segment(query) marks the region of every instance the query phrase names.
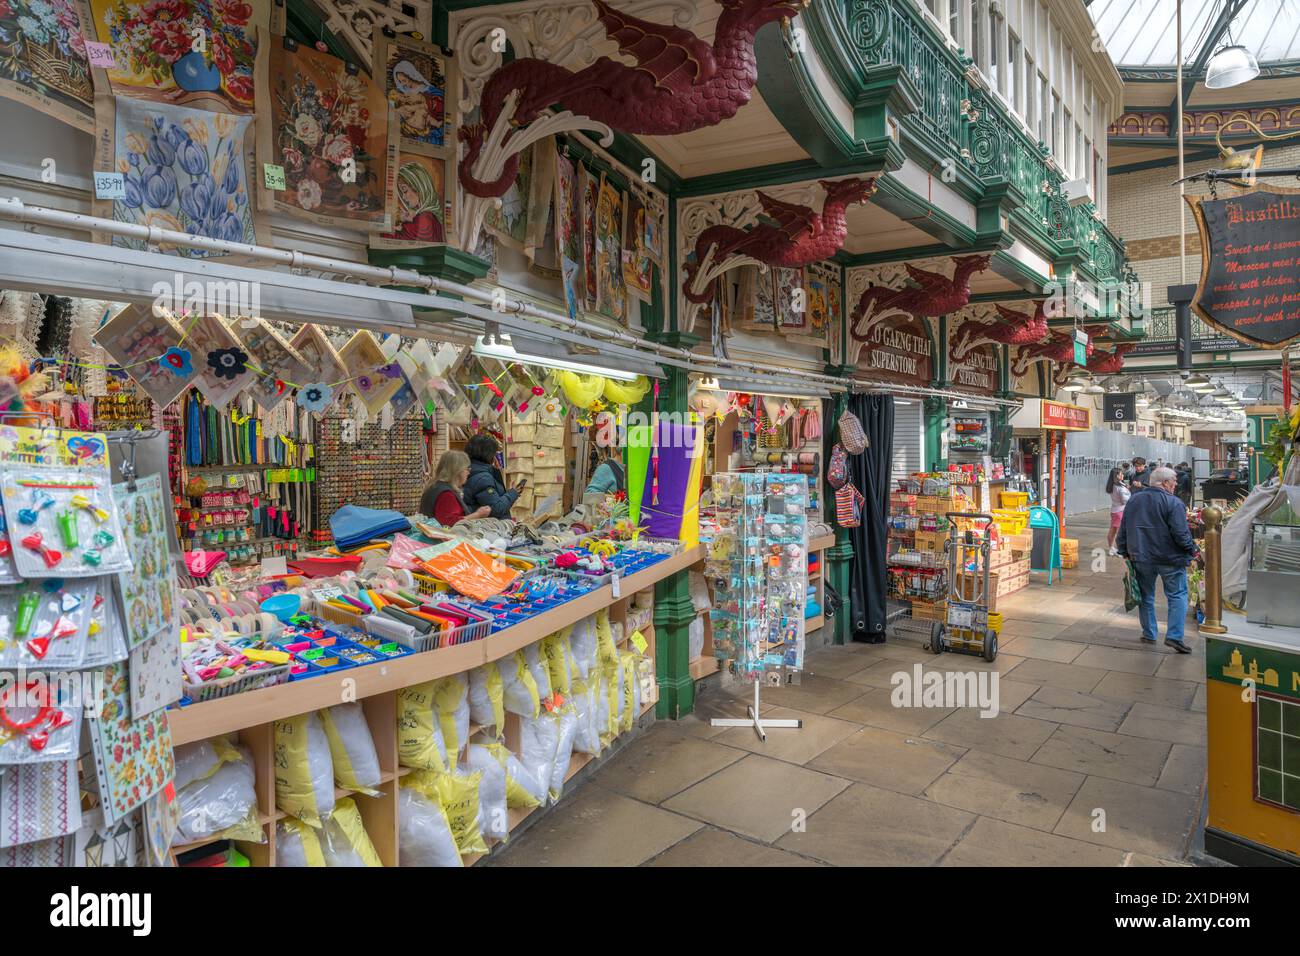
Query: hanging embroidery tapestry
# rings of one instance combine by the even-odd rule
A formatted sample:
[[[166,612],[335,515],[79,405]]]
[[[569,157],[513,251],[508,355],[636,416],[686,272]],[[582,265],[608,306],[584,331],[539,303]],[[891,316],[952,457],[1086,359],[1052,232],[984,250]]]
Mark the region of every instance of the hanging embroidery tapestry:
[[[392,202],[396,179],[398,126],[381,87],[348,63],[287,38],[273,37],[270,43],[269,78],[265,94],[267,102],[259,104],[258,157],[261,174],[257,178],[260,208],[272,208],[319,223],[386,232],[392,229]],[[276,181],[282,171],[283,186]]]
[[[804,271],[804,288],[806,295],[807,326],[802,335],[796,337],[801,340],[825,348],[830,346],[831,330],[838,324],[841,293],[838,267],[828,262],[816,262],[807,266]]]
[[[451,194],[448,189],[448,160],[442,157],[408,154],[403,151],[400,155],[396,184],[393,231],[370,236],[371,248],[418,248],[444,244],[451,227]]]
[[[96,81],[106,77],[114,94],[182,106],[195,105],[228,113],[253,114],[256,85],[264,80],[270,0],[90,0],[97,40],[111,45],[114,65],[106,70],[97,70]]]
[[[523,252],[528,229],[528,202],[533,163],[533,151],[531,147],[521,152],[519,166],[514,182],[502,196],[500,208],[489,206],[483,217],[483,228],[507,246]]]
[[[573,161],[565,154],[557,155],[555,196],[556,204],[555,226],[566,304],[570,318],[576,319],[581,306],[585,281],[582,245],[578,174]]]
[[[92,133],[95,125],[92,80],[84,40],[90,32],[90,24],[83,21],[83,10],[75,0],[3,0],[0,4],[0,96],[21,102],[79,129]]]
[[[268,412],[273,411],[288,394],[289,389],[310,383],[311,371],[296,351],[263,319],[240,319],[230,324],[231,331],[236,333],[250,357],[249,366],[256,374],[247,389],[259,406]]]
[[[773,331],[776,326],[776,307],[774,299],[771,270],[764,271],[755,265],[744,266],[738,296],[738,318],[735,326],[739,329],[757,331]]]
[[[582,247],[584,307],[591,312],[597,309],[598,295],[596,210],[598,205],[600,190],[600,179],[589,172],[585,166],[579,165],[578,183],[581,206]]]
[[[782,267],[774,267],[770,269],[776,313],[776,330],[785,333],[804,333],[808,326],[808,316],[807,291],[803,287],[803,273],[801,269]]]
[[[645,242],[647,230],[646,221],[650,212],[641,197],[633,191],[628,193],[623,240],[623,276],[628,291],[648,302],[651,286],[653,262]]]
[[[260,243],[253,213],[250,189],[253,117],[227,115],[168,104],[101,95],[97,100],[98,127],[96,169],[123,173],[124,197],[94,202],[95,214],[118,221],[163,228],[231,242]],[[162,244],[161,250],[186,258],[221,258],[223,253]],[[147,240],[114,236],[112,244],[143,251],[148,248]]]
[[[622,254],[624,199],[622,192],[602,176],[596,212],[596,251],[598,284],[597,311],[603,315],[619,321],[626,321],[627,307]]]
[[[101,804],[106,822],[111,823],[121,819],[167,785],[174,776],[172,741],[164,710],[133,720],[129,707],[129,682],[127,665],[120,663],[106,666],[102,672],[105,701],[97,719],[88,720]]]
[[[383,86],[400,124],[400,148],[403,153],[421,153],[427,155],[454,156],[456,139],[454,117],[455,95],[448,95],[448,91],[458,89],[454,60],[437,47],[405,36],[389,37],[380,33],[374,44],[374,76],[383,76]]]
[[[128,305],[95,333],[94,340],[160,407],[166,407],[187,388],[194,375],[191,361],[188,373],[182,361],[179,365],[162,362],[163,355],[180,357],[179,349],[184,332],[166,312],[158,313],[147,307]]]

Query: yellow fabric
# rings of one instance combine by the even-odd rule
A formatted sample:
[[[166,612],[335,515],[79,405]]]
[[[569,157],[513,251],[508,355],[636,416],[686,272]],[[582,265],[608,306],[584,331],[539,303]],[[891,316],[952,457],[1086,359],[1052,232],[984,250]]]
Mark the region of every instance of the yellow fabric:
[[[635,654],[624,654],[621,659],[622,671],[622,693],[624,709],[620,727],[621,732],[631,731],[636,718],[635,707],[635,683],[637,679],[635,661]]]
[[[644,375],[629,383],[611,379],[606,379],[603,392],[606,401],[614,405],[634,405],[640,402],[650,389],[650,380]]]
[[[353,850],[358,854],[368,867],[382,867],[383,865],[364,827],[360,813],[354,801],[350,798],[343,798],[338,801],[331,817],[331,824],[336,824]]]
[[[407,687],[397,691],[397,728],[400,765],[420,769],[444,772],[449,769],[434,737],[435,730],[441,738],[441,723],[435,728],[436,713],[434,707],[437,680]]]
[[[605,383],[604,377],[599,375],[584,375],[563,369],[556,375],[566,398],[571,405],[583,410],[589,409],[603,394]]]

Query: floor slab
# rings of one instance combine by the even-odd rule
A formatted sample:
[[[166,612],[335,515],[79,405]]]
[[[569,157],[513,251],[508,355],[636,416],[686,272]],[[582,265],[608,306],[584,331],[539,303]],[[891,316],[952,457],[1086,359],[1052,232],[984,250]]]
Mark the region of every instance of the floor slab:
[[[1042,686],[1027,700],[1016,709],[1017,715],[1036,718],[1058,723],[1116,732],[1131,706],[1130,702],[1101,698],[1060,687]]]
[[[1188,709],[1164,707],[1139,701],[1134,703],[1119,731],[1119,733],[1182,744],[1205,746],[1207,728],[1205,717]]]
[[[700,822],[613,792],[589,781],[576,792],[567,796],[520,839],[512,842],[498,855],[489,858],[490,865],[513,866],[533,866],[604,867],[635,866],[660,854],[700,828]]]
[[[1087,779],[1053,832],[1086,842],[1170,860],[1182,860],[1199,807],[1199,799],[1190,795],[1093,776]]]
[[[1154,675],[1162,661],[1161,654],[1137,648],[1129,649],[1101,646],[1090,646],[1073,662],[1082,665],[1110,671],[1149,675]]]
[[[893,704],[891,690],[884,688],[868,688],[866,693],[831,712],[831,717],[893,731],[901,734],[917,736],[953,712],[955,708],[897,707]]]
[[[1086,644],[1053,638],[1049,639],[1024,636],[1009,638],[1002,642],[1000,649],[1017,656],[1066,663],[1074,661],[1087,648]]]
[[[1051,831],[1085,778],[1083,774],[1043,766],[994,754],[973,750],[968,752],[941,777],[929,786],[923,794],[926,798],[950,806],[1024,826]]]
[[[1167,789],[1189,794],[1200,794],[1206,785],[1207,763],[1207,753],[1204,745],[1174,744],[1156,784],[1159,789]]]
[[[928,866],[937,863],[976,820],[974,815],[922,799],[859,783],[850,787],[809,818],[805,832],[790,832],[778,841],[778,846],[839,866]]]
[[[815,867],[825,865],[796,854],[744,839],[732,833],[706,826],[644,865],[651,867],[721,867],[746,869],[756,867]]]
[[[790,684],[775,688],[762,687],[761,696],[762,701],[773,706],[825,714],[861,695],[864,691],[860,684],[804,673],[799,684]]]
[[[1165,742],[1083,728],[1061,725],[1032,758],[1032,762],[1091,775],[1096,775],[1144,786],[1155,786],[1172,745]]]
[[[788,831],[796,820],[810,816],[825,803],[849,785],[849,781],[767,757],[751,754],[665,802],[663,808],[769,843]]]
[[[665,722],[656,726],[637,742],[637,746],[625,748],[600,770],[599,783],[604,787],[650,803],[659,803],[742,758],[745,752],[690,734]]]
[[[1174,680],[1159,677],[1115,672],[1108,672],[1090,692],[1096,696],[1183,708],[1187,708],[1195,697],[1196,685],[1188,681]]]
[[[771,719],[800,719],[804,725],[800,728],[768,728],[766,741],[761,740],[751,727],[727,729],[713,741],[728,746],[797,764],[805,764],[838,742],[860,730],[862,724],[830,716],[778,707],[774,707],[765,716]]]
[[[1124,855],[1121,851],[994,819],[981,818],[943,859],[942,866],[993,866],[1108,867],[1121,865]]]
[[[961,757],[963,749],[940,742],[871,727],[867,727],[826,751],[808,764],[808,768],[888,789],[911,794],[918,794]]]
[[[1053,733],[1058,725],[1051,722],[1028,717],[1022,717],[1008,711],[1002,711],[994,717],[982,717],[978,711],[964,709],[956,712],[927,731],[925,737],[965,748],[971,748],[1024,760],[1030,758]]]
[[[1039,659],[1026,659],[1008,673],[1008,677],[1026,683],[1058,687],[1086,693],[1090,692],[1106,677],[1108,672],[1098,669]]]

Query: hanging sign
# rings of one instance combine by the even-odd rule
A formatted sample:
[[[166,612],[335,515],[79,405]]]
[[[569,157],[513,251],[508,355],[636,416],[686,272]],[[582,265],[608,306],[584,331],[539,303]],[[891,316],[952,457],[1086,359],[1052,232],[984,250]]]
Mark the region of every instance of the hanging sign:
[[[933,352],[932,344],[925,319],[900,313],[877,324],[861,344],[857,362],[858,369],[874,378],[901,384],[928,385],[934,380]]]
[[[1041,401],[1041,425],[1042,429],[1063,430],[1091,430],[1091,412],[1089,408],[1046,400]]]
[[[961,363],[954,364],[950,371],[954,388],[964,391],[980,394],[993,395],[998,389],[998,368],[997,347],[990,343],[973,349]]]
[[[1259,189],[1223,199],[1186,197],[1194,212],[1202,244],[1202,270],[1193,307],[1205,322],[1240,341],[1274,349],[1300,339],[1300,190]]]

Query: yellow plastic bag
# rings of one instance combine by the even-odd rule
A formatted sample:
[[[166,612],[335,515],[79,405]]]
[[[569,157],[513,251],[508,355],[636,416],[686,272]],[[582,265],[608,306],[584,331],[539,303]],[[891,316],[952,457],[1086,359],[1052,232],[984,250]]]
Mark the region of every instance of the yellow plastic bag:
[[[438,715],[446,754],[447,769],[454,771],[459,761],[460,753],[468,740],[469,723],[468,682],[464,674],[456,674],[434,681],[434,705]]]
[[[276,853],[276,867],[325,867],[326,863],[318,835],[316,830],[293,817],[285,817],[278,822],[277,827],[278,831]]]
[[[597,650],[597,659],[601,667],[607,674],[611,673],[611,669],[618,667],[618,652],[613,637],[608,608],[597,611],[596,618]]]
[[[538,687],[522,650],[518,650],[512,656],[501,660],[499,665],[503,682],[503,700],[505,710],[527,718],[535,717],[540,711],[540,696]]]
[[[503,681],[500,669],[495,662],[489,662],[470,671],[468,700],[471,721],[483,727],[491,727],[494,736],[499,737],[504,733],[505,713],[503,690]]]
[[[328,740],[318,715],[314,712],[273,722],[276,802],[279,809],[318,829],[334,808],[334,776]]]
[[[572,694],[572,682],[581,676],[571,650],[569,640],[572,627],[570,626],[541,640],[541,655],[547,667],[551,682],[552,691],[561,693],[567,698]]]
[[[319,714],[329,745],[335,780],[339,787],[371,795],[376,795],[381,776],[377,753],[362,705],[357,701],[322,709]]]
[[[623,711],[620,727],[622,733],[631,730],[637,717],[636,708],[636,685],[637,681],[635,659],[636,655],[628,653],[621,656],[622,672],[622,689]]]
[[[363,824],[359,810],[352,798],[344,798],[339,800],[323,831],[322,853],[328,866],[351,866],[382,867],[383,865]]]
[[[488,847],[482,835],[478,819],[480,807],[478,789],[481,774],[458,775],[447,773],[422,772],[410,775],[412,784],[432,799],[435,795],[445,812],[458,848],[462,855],[488,852]]]
[[[529,809],[539,806],[546,787],[529,775],[516,756],[501,743],[492,743],[484,746],[506,770],[507,792],[507,807],[514,809]]]
[[[443,772],[449,769],[448,757],[434,703],[437,680],[404,688],[397,693],[397,728],[400,765],[419,769]]]

